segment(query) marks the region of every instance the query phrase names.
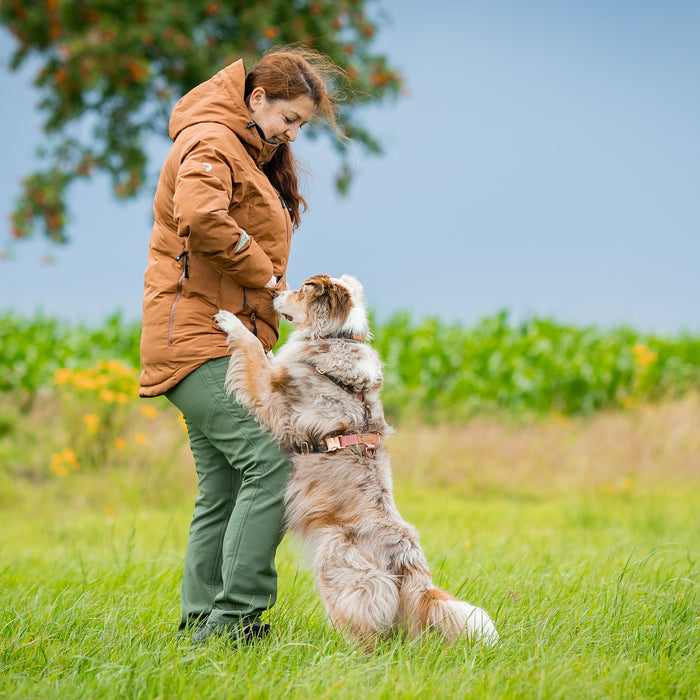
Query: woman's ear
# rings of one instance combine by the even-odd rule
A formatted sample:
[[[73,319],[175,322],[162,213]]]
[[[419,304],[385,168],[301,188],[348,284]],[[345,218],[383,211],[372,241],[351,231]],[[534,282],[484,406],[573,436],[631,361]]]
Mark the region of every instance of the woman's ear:
[[[266,97],[265,89],[259,85],[251,92],[248,99],[248,103],[249,109],[253,110],[260,108],[264,104]]]

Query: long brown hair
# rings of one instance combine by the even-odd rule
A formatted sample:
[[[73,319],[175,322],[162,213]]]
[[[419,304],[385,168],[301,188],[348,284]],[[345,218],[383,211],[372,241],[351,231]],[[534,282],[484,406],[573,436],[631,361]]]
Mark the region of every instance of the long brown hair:
[[[335,114],[335,104],[341,97],[339,86],[345,73],[324,55],[305,47],[287,46],[268,51],[246,76],[244,97],[246,102],[255,88],[262,87],[270,100],[293,100],[301,96],[309,97],[315,104],[314,120],[326,121],[341,139],[346,137],[338,130]],[[287,202],[294,227],[300,224],[300,208],[307,209],[307,203],[298,190],[298,168],[290,147],[284,142],[277,149],[271,160],[263,166],[263,170],[272,184]]]

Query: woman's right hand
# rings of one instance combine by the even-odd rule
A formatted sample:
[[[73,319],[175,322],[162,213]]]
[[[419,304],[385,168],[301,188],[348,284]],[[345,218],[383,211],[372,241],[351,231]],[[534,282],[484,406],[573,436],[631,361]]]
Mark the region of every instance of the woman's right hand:
[[[279,286],[282,279],[275,276],[273,276],[270,280],[265,286],[265,288],[269,288],[278,291],[284,291],[290,287],[285,283],[283,287]]]

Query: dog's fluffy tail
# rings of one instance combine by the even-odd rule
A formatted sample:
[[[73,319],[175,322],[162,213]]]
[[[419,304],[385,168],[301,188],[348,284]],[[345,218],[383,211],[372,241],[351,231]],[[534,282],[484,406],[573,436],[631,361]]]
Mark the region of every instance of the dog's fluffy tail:
[[[443,636],[446,642],[451,643],[464,634],[472,642],[478,641],[490,645],[497,644],[499,637],[497,631],[488,614],[482,609],[460,600],[439,588],[432,586],[415,592],[412,601],[404,600],[404,609],[409,615],[411,636],[426,630],[435,630]]]

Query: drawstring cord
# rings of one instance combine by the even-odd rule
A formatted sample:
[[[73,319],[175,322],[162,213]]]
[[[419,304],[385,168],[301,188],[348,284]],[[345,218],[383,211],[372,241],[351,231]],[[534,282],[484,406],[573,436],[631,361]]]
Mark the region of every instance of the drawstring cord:
[[[176,259],[177,263],[182,259],[184,259],[184,264],[183,268],[184,278],[189,278],[189,272],[188,259],[189,253],[185,249]]]

